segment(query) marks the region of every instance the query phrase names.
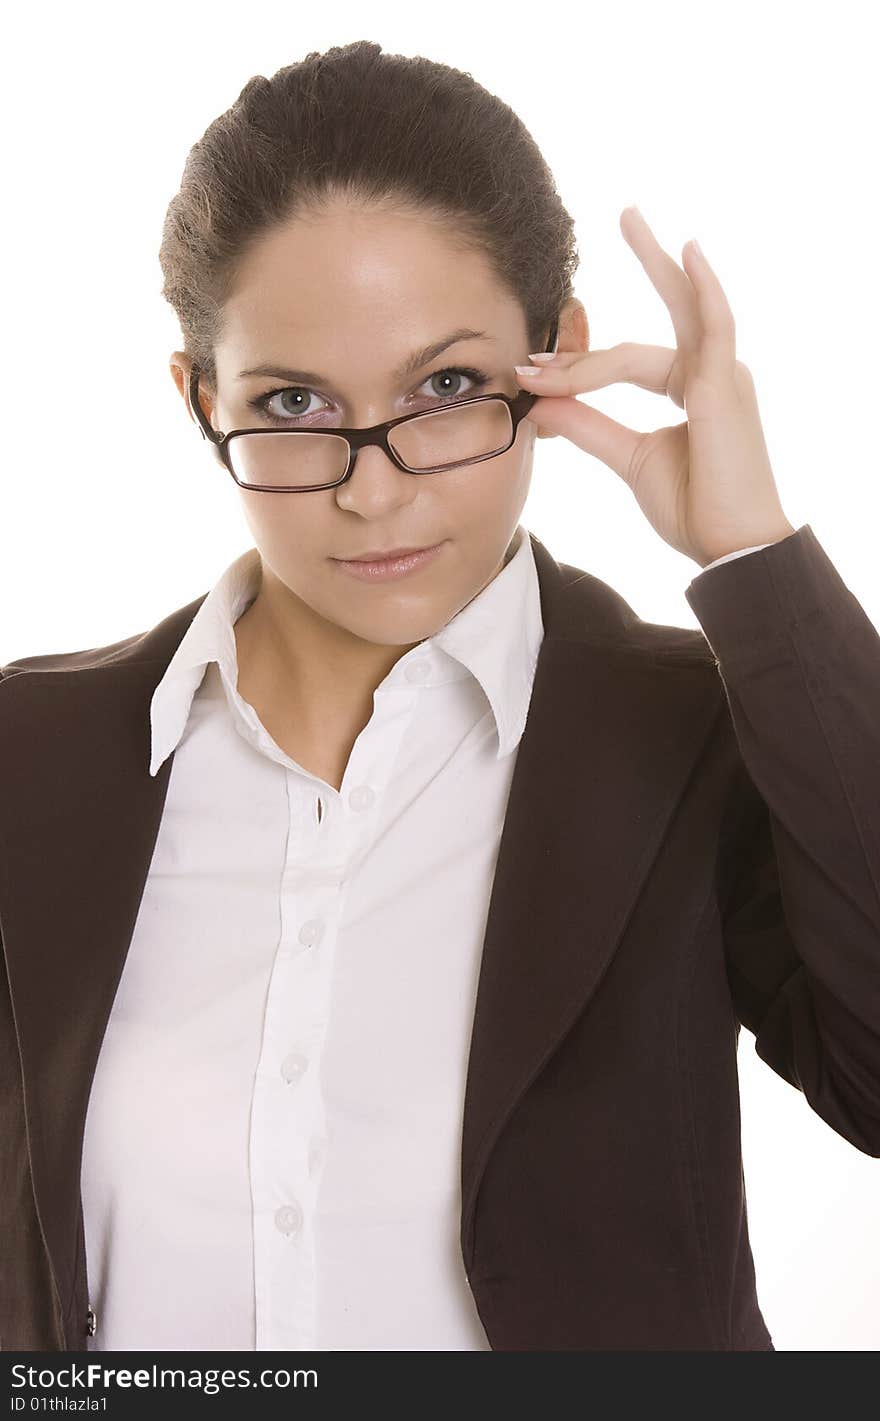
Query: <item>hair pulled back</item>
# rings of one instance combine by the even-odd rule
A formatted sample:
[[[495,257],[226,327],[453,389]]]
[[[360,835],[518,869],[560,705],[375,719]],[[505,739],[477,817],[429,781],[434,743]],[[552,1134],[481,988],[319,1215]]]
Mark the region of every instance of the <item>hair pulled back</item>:
[[[216,390],[215,346],[222,334],[224,304],[234,288],[239,267],[253,246],[272,230],[339,197],[428,215],[443,223],[450,238],[484,255],[499,280],[520,302],[528,327],[529,349],[539,349],[550,324],[572,291],[572,278],[578,264],[573,221],[561,202],[552,174],[524,124],[504,101],[478,84],[469,73],[429,59],[385,53],[378,43],[363,40],[309,54],[271,76],[250,78],[231,107],[212,122],[187,155],[179,190],[167,208],[159,256],[164,280],[162,294],[175,310],[183,333],[184,353],[201,367],[207,387]]]

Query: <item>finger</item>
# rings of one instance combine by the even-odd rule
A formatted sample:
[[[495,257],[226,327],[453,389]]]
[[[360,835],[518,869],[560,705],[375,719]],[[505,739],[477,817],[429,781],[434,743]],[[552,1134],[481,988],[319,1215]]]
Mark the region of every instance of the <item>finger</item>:
[[[645,433],[631,429],[621,424],[587,404],[568,398],[545,398],[541,397],[531,408],[525,417],[546,430],[566,437],[588,454],[593,454],[628,483],[635,453]]]
[[[682,253],[688,275],[695,289],[702,331],[698,352],[699,375],[716,385],[733,380],[736,361],[736,338],[734,317],[721,283],[697,244],[693,241],[685,244]]]
[[[658,394],[668,394],[668,377],[677,353],[673,348],[628,342],[607,349],[584,352],[564,352],[532,373],[525,367],[513,367],[523,387],[543,396],[577,395],[619,383],[629,383]]]
[[[636,207],[629,207],[621,213],[620,225],[623,236],[642,264],[643,268],[669,310],[679,347],[696,348],[700,335],[700,316],[694,287],[686,272],[660,244],[645,219]]]

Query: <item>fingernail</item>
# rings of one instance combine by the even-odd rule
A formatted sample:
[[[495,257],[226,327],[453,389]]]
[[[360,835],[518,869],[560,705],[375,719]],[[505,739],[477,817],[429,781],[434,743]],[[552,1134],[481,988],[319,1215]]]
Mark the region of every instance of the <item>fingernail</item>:
[[[558,352],[541,352],[537,353],[529,353],[530,360],[538,362],[542,364],[548,363],[552,361],[556,358]]]
[[[515,365],[514,368],[519,376],[534,377],[543,372],[541,366]]]

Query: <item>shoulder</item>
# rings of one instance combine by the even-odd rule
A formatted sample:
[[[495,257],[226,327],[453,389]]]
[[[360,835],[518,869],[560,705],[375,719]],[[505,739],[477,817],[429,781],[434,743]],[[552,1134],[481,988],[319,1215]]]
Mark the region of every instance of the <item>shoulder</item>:
[[[26,681],[35,678],[49,686],[54,680],[60,684],[67,675],[75,675],[108,669],[129,670],[136,672],[140,669],[166,665],[208,594],[202,593],[190,603],[175,609],[154,626],[112,642],[80,649],[49,652],[18,656],[0,665],[0,682]]]
[[[6,680],[22,674],[35,672],[58,673],[77,671],[109,665],[122,658],[142,640],[144,633],[139,633],[118,641],[100,646],[70,651],[52,652],[20,656],[0,666],[0,680]]]
[[[691,628],[643,619],[616,589],[583,569],[559,562],[559,579],[544,607],[546,629],[556,641],[583,646],[585,650],[602,649],[610,654],[641,659],[647,664],[663,667],[680,666],[702,670],[713,683],[717,677],[718,662],[701,627]]]

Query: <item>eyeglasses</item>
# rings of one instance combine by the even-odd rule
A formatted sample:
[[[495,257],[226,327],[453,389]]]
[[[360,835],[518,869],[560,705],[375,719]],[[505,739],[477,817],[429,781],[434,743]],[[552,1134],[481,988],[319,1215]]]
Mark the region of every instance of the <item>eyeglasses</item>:
[[[442,407],[403,416],[365,428],[342,428],[330,430],[248,428],[224,433],[213,429],[200,405],[198,390],[201,368],[193,362],[189,382],[189,403],[204,438],[210,440],[215,456],[240,487],[254,491],[283,492],[312,491],[339,486],[352,477],[358,450],[377,444],[400,470],[414,474],[430,474],[494,458],[512,448],[520,422],[539,396],[526,390],[513,397],[497,393],[446,403]],[[546,349],[551,352],[555,347],[559,318],[552,321]]]

